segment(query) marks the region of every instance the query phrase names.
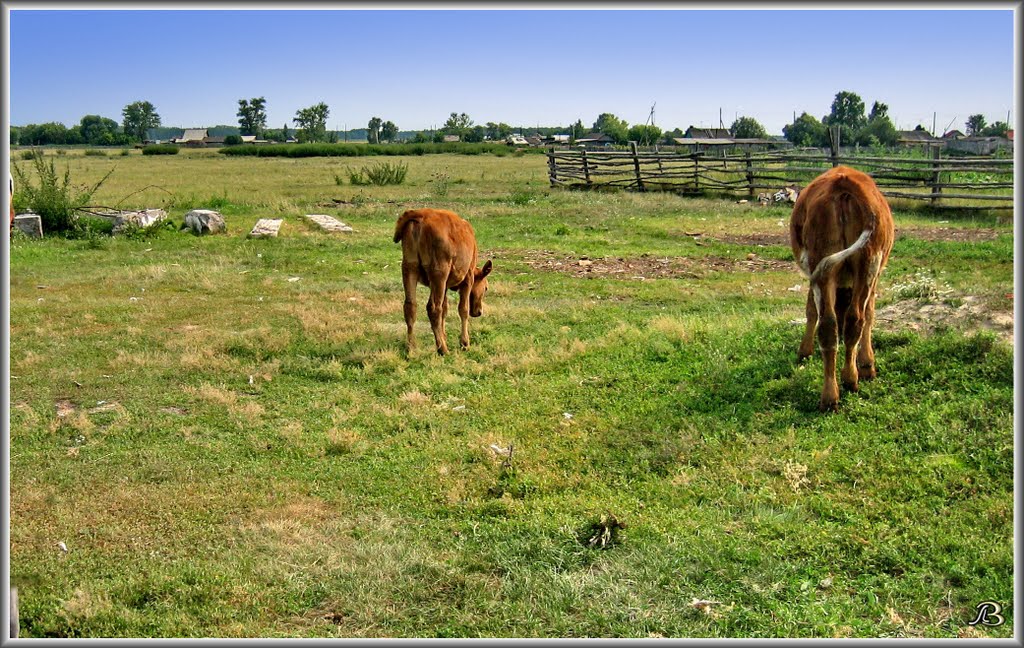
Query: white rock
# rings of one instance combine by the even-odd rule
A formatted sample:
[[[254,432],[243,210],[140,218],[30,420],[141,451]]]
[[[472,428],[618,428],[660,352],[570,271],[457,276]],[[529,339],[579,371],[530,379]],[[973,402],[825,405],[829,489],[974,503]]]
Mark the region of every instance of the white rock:
[[[322,229],[329,232],[353,232],[353,228],[338,220],[328,215],[318,214],[307,214],[305,217],[316,224]]]
[[[217,211],[201,209],[189,211],[185,218],[185,227],[198,235],[222,233],[226,232],[226,224],[222,215]]]
[[[282,223],[284,219],[259,219],[249,234],[248,237],[277,237]]]

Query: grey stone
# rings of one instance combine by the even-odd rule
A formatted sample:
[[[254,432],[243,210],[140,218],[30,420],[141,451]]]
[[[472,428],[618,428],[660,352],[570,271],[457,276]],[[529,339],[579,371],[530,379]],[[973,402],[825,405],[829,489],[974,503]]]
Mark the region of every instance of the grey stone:
[[[259,219],[251,231],[248,236],[260,238],[265,237],[277,237],[280,227],[284,219]]]
[[[222,233],[226,233],[226,224],[222,215],[218,211],[200,209],[190,211],[185,217],[184,227],[198,235]]]
[[[33,213],[16,214],[14,221],[14,226],[16,227],[27,235],[32,237],[41,238],[43,234],[42,230],[41,217]]]
[[[166,218],[167,212],[161,209],[147,209],[145,210],[130,212],[123,212],[118,220],[114,224],[113,232],[117,233],[123,230],[129,225],[134,225],[143,228],[148,227]]]
[[[329,232],[353,232],[353,228],[340,221],[328,215],[318,214],[307,214],[306,218],[316,224],[322,229]]]

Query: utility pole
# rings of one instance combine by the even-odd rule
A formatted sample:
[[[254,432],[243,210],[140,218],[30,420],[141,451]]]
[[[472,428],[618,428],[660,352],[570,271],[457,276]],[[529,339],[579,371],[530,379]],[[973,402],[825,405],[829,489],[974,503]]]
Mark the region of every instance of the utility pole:
[[[935,137],[936,119],[936,112],[933,112],[933,121],[932,136]]]

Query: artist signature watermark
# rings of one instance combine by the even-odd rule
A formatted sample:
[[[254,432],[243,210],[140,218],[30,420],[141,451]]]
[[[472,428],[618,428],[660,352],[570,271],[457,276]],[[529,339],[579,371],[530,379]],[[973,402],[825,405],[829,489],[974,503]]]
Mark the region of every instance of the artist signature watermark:
[[[983,601],[976,606],[977,613],[974,619],[968,622],[968,625],[975,626],[979,625],[992,626],[1001,626],[1005,621],[1004,617],[1001,615],[1002,607],[999,603],[992,601]]]

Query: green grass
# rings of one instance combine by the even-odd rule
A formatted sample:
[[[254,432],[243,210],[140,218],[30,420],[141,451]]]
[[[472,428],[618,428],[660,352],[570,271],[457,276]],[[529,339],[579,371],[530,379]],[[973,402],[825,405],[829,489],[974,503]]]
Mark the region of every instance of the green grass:
[[[897,637],[1013,636],[1013,351],[993,332],[948,328],[934,335],[877,326],[878,379],[842,397],[838,415],[818,414],[822,361],[795,362],[805,298],[795,266],[745,270],[746,255],[789,262],[784,242],[759,247],[746,239],[784,235],[788,210],[669,195],[551,191],[543,156],[410,156],[403,186],[338,187],[344,163],[321,159],[239,158],[183,149],[178,156],[65,157],[76,182],[94,182],[117,164],[95,201],[129,208],[166,207],[178,223],[189,209],[216,205],[228,222],[228,235],[197,237],[165,227],[144,238],[11,240],[11,574],[20,596],[23,637]],[[426,288],[418,293],[417,351],[406,357],[399,247],[390,238],[402,210],[422,206],[451,208],[472,221],[484,259],[495,260],[483,317],[470,322],[471,348],[458,350],[454,295],[448,324],[451,355],[436,356],[425,312]],[[939,226],[932,215],[897,212],[901,235],[882,279],[880,309],[896,298],[894,287],[928,276],[942,291],[991,299],[1013,292],[1012,229],[992,215],[943,225],[955,229],[996,228],[995,240],[954,244],[914,236]],[[581,258],[636,262],[665,257],[692,264],[693,273],[666,277],[564,272]],[[1003,604],[1006,626],[970,628],[976,605],[988,599]],[[301,218],[305,213],[331,213],[357,231],[325,235]],[[245,239],[257,218],[284,218],[279,239]],[[588,543],[604,515],[626,524],[605,548]],[[489,448],[515,446],[510,462]],[[692,606],[694,599],[715,600],[706,613]]]

